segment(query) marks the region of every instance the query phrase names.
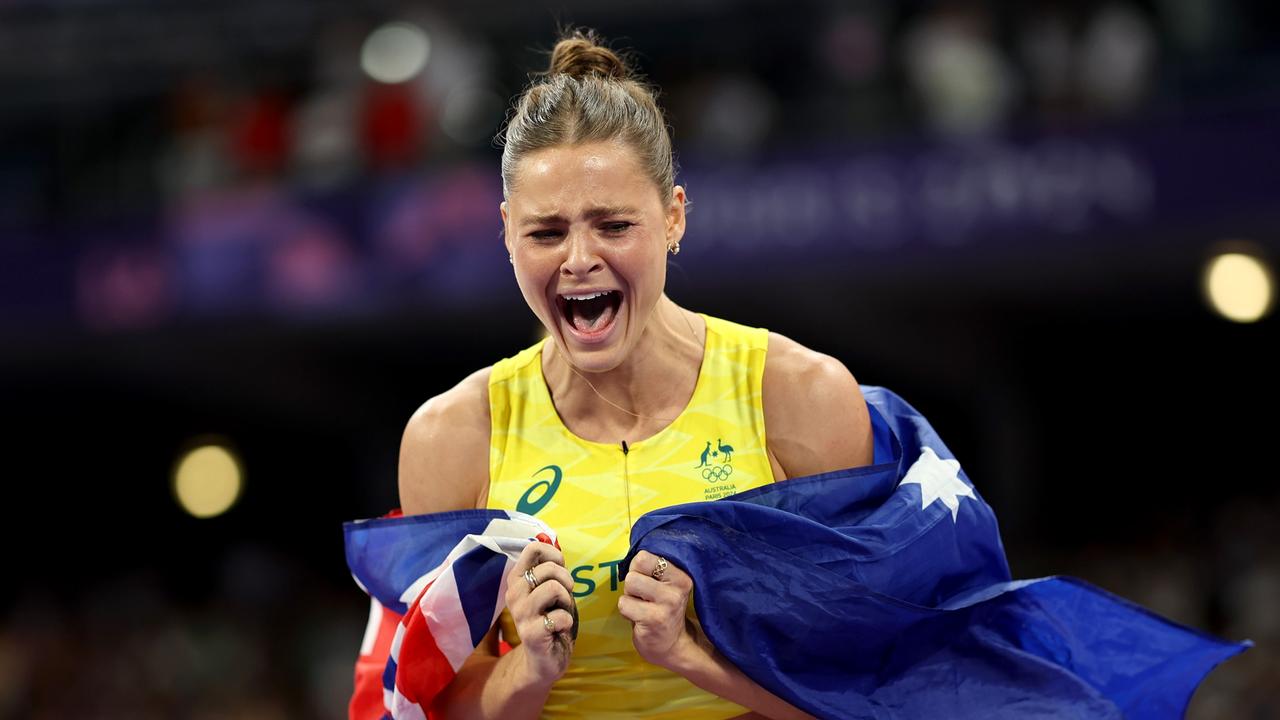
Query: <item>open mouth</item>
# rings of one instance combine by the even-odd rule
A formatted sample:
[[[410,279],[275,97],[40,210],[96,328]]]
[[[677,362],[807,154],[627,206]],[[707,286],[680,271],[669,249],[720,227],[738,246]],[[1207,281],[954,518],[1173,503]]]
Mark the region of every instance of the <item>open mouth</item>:
[[[564,318],[573,329],[584,335],[594,335],[602,332],[610,327],[617,315],[622,301],[622,292],[615,290],[608,290],[579,294],[557,295],[557,304]]]

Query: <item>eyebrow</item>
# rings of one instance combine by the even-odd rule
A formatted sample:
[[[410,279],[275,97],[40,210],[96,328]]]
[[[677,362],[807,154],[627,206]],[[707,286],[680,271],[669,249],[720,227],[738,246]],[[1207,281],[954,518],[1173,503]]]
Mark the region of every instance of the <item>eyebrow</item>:
[[[585,219],[592,220],[604,217],[620,215],[632,215],[638,212],[635,208],[624,206],[603,206],[588,209],[584,214]],[[565,222],[565,217],[559,214],[554,213],[549,214],[529,216],[521,220],[520,226],[540,225]]]

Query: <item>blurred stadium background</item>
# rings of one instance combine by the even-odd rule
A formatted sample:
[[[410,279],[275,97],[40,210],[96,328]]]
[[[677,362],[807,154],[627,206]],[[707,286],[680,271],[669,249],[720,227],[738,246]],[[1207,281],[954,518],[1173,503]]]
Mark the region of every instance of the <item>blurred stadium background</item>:
[[[842,359],[862,382],[893,387],[932,419],[1000,517],[1015,576],[1073,573],[1194,627],[1260,645],[1217,671],[1194,699],[1190,718],[1280,718],[1280,489],[1267,453],[1275,450],[1278,360],[1268,264],[1280,247],[1280,8],[1259,0],[1028,2],[757,1],[408,3],[289,0],[39,2],[11,0],[0,4],[0,393],[10,427],[3,437],[6,579],[0,599],[0,716],[18,718],[342,718],[368,604],[344,569],[340,523],[396,506],[396,459],[402,424],[421,401],[535,339],[535,321],[518,295],[499,241],[496,133],[509,100],[544,63],[557,23],[587,24],[628,48],[664,94],[693,207],[683,253],[673,262],[668,293],[692,308],[777,330]],[[174,480],[184,454],[209,443],[228,449],[191,455],[195,474]]]

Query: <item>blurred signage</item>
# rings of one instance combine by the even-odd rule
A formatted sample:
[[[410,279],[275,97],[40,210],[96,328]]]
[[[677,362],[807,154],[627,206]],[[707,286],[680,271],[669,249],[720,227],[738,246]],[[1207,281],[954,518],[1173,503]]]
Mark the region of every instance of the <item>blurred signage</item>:
[[[746,261],[761,267],[826,258],[920,257],[943,250],[960,251],[979,258],[1017,247],[1020,251],[1086,249],[1124,237],[1141,240],[1170,231],[1200,228],[1213,232],[1213,225],[1280,215],[1280,116],[1254,116],[1068,136],[992,140],[963,146],[936,146],[862,150],[776,163],[766,167],[715,169],[697,165],[682,175],[694,204],[689,220],[689,260]]]
[[[681,264],[688,271],[716,276],[742,282],[782,267],[849,261],[851,267],[874,268],[876,262],[923,262],[940,253],[980,259],[1014,249],[1055,253],[1204,227],[1206,233],[1242,219],[1276,218],[1280,184],[1280,116],[1258,113],[1084,134],[994,140],[961,146],[922,145],[840,150],[741,165],[688,162],[681,178],[693,201]],[[453,306],[481,302],[512,283],[501,240],[498,168],[471,164],[377,182],[324,198],[305,197],[283,187],[244,187],[188,197],[170,209],[168,217],[136,232],[61,233],[70,243],[25,242],[2,249],[0,322],[62,321],[102,328],[156,326],[181,318],[269,315],[303,316],[378,312],[414,304]]]

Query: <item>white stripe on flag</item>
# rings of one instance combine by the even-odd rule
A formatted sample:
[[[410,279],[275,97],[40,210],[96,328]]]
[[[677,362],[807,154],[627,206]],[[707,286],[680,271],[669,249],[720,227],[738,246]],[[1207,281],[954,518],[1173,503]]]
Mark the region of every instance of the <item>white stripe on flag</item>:
[[[371,597],[371,604],[370,615],[360,649],[360,654],[366,656],[372,654],[374,649],[381,624],[383,613],[381,604],[375,599]]]
[[[551,534],[546,526],[540,523],[531,523],[526,519],[522,518],[512,519],[505,519],[497,518],[490,521],[485,528],[482,535],[494,537],[521,538],[527,539],[535,537],[540,533]]]
[[[448,567],[456,555],[457,551],[456,546],[443,563],[417,579],[401,594],[400,601],[410,606],[418,597],[425,587],[437,577],[444,569]]]
[[[397,625],[390,652],[390,657],[399,665],[401,647],[406,628],[406,624],[412,615],[413,608],[409,608],[409,611]]]
[[[510,561],[518,560],[521,554],[531,541],[527,536],[521,537],[492,537],[473,535],[467,537],[477,545],[482,546],[499,555],[506,555]]]
[[[426,593],[420,606],[429,631],[437,646],[449,662],[455,673],[475,650],[471,637],[470,626],[461,604],[455,575],[451,566],[449,570],[442,574]],[[498,603],[500,598],[490,598],[489,603]]]

